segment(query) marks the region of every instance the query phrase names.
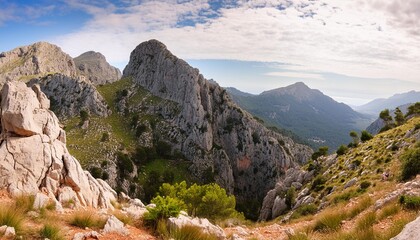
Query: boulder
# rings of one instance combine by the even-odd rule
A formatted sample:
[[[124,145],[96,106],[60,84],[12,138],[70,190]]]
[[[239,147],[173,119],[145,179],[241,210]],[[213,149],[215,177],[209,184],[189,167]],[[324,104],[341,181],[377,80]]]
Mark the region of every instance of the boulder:
[[[119,220],[119,219],[112,215],[108,218],[108,219],[102,231],[103,234],[110,233],[117,233],[123,235],[128,235],[129,233],[128,229],[124,227],[124,223]]]
[[[206,219],[204,218],[192,218],[187,216],[181,215],[177,216],[179,217],[172,217],[168,219],[168,223],[170,227],[172,227],[176,229],[180,229],[184,226],[195,226],[199,228],[205,233],[214,235],[219,239],[226,239],[226,235],[223,230],[223,229],[216,225],[214,225]]]
[[[356,184],[357,182],[357,178],[354,178],[350,180],[344,185],[344,189],[348,188]]]
[[[418,218],[411,222],[406,225],[402,231],[398,235],[393,238],[390,239],[393,240],[414,240],[419,239],[420,233],[420,217],[418,217]]]
[[[80,240],[95,239],[99,239],[100,234],[98,232],[94,231],[89,231],[91,232],[79,232],[75,234],[72,240]]]
[[[83,170],[79,162],[69,154],[62,137],[64,130],[60,128],[59,122],[54,113],[47,109],[48,105],[46,97],[39,91],[39,87],[28,88],[23,82],[8,82],[3,85],[1,106],[2,140],[0,147],[0,188],[6,188],[13,195],[29,194],[36,195],[35,207],[44,207],[49,198],[55,202],[67,203],[67,201],[73,201],[76,206],[83,206],[113,208],[111,202],[116,200],[116,192],[106,183],[100,179],[94,179],[89,172]],[[40,194],[41,190],[45,195]]]

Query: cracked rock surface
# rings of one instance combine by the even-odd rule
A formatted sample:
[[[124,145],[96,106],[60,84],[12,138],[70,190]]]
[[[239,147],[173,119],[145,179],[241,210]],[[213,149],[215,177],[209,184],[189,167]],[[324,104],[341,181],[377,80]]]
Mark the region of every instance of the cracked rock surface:
[[[89,172],[83,170],[79,162],[69,154],[65,144],[65,131],[60,128],[58,120],[54,113],[48,109],[49,102],[46,96],[39,90],[39,86],[27,87],[23,82],[6,82],[2,88],[1,115],[2,132],[0,139],[0,188],[6,188],[12,195],[27,194],[35,194],[41,191],[45,193],[51,198],[62,203],[70,201],[74,202],[76,206],[83,206],[112,208],[111,201],[116,200],[116,193],[107,183],[100,179],[93,178]]]

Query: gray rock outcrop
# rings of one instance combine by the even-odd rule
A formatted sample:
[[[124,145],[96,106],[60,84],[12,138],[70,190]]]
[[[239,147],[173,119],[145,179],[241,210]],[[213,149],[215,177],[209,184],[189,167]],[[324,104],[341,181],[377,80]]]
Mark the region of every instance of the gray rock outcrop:
[[[193,162],[192,172],[201,177],[205,171],[210,171],[215,177],[216,182],[226,188],[229,193],[235,193],[238,201],[243,203],[251,199],[262,200],[268,190],[274,187],[275,183],[284,170],[294,166],[299,162],[305,162],[311,154],[312,150],[305,146],[295,143],[289,138],[269,130],[247,113],[234,104],[225,90],[213,82],[208,81],[195,69],[182,60],[173,55],[163,44],[155,40],[150,40],[137,46],[131,54],[129,63],[123,72],[123,77],[131,77],[135,83],[161,98],[175,102],[179,107],[178,115],[168,119],[175,129],[168,138],[175,136],[178,143],[173,146]]]
[[[389,239],[392,240],[414,240],[419,239],[420,233],[420,215],[418,218],[413,221],[407,224],[402,231],[398,235],[393,238]]]
[[[76,77],[72,78],[61,74],[55,74],[40,78],[33,79],[27,84],[31,86],[39,84],[43,93],[51,100],[51,107],[54,111],[61,119],[66,117],[79,116],[81,109],[88,111],[90,114],[100,116],[108,116],[110,113],[107,105],[103,98],[92,84],[82,78]]]
[[[61,73],[68,76],[75,76],[76,72],[75,64],[72,58],[61,50],[58,46],[44,42],[40,42],[27,46],[19,47],[7,52],[0,53],[0,87],[8,80],[15,80],[26,81],[36,77],[44,76],[53,73]]]
[[[188,216],[182,215],[177,216],[179,217],[169,217],[168,222],[169,226],[175,229],[179,229],[185,226],[195,226],[201,229],[204,233],[213,235],[217,237],[219,240],[226,239],[226,235],[222,228],[216,225],[214,225],[206,219],[204,218],[192,218]]]
[[[119,69],[112,66],[106,61],[105,56],[98,52],[88,51],[75,58],[74,59],[78,73],[86,77],[92,84],[97,85],[115,82],[121,78],[121,73]]]
[[[41,191],[54,200],[64,204],[71,201],[78,206],[113,208],[110,202],[116,200],[116,193],[107,183],[100,179],[93,178],[89,172],[83,170],[77,160],[70,155],[63,140],[64,130],[60,128],[58,120],[54,113],[47,108],[46,96],[36,87],[29,88],[22,82],[6,82],[3,87],[1,94],[2,98],[1,105],[1,119],[2,127],[0,149],[0,188],[6,188],[12,195],[29,194],[34,195]]]

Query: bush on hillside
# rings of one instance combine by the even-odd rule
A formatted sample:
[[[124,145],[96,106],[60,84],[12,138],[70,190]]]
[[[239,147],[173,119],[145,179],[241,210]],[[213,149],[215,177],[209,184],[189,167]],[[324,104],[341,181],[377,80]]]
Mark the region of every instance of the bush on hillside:
[[[295,187],[291,186],[293,187],[290,187],[287,191],[285,198],[285,202],[289,209],[291,209],[295,203],[296,199],[296,191]]]
[[[159,220],[166,219],[170,217],[177,217],[179,214],[181,210],[185,209],[185,204],[180,200],[179,199],[168,196],[157,196],[151,200],[151,204],[152,203],[156,205],[156,207],[147,207],[148,212],[144,215],[144,219],[146,222],[146,224],[151,225],[155,227]]]
[[[189,215],[194,216],[207,218],[211,220],[225,219],[226,218],[240,215],[235,209],[236,202],[234,195],[227,195],[226,191],[218,185],[214,183],[203,185],[192,184],[189,188],[184,180],[182,183],[176,183],[173,185],[165,183],[161,186],[159,191],[162,196],[168,196],[182,201],[185,205]]]
[[[338,156],[345,154],[348,150],[348,147],[344,145],[341,145],[337,150],[336,152]]]
[[[399,199],[399,202],[404,208],[412,210],[420,210],[420,196],[415,196],[401,195]]]
[[[420,146],[418,143],[414,148],[410,149],[409,149],[401,156],[402,164],[402,171],[401,176],[402,180],[407,180],[415,176],[420,173]]]
[[[321,156],[326,156],[328,154],[328,150],[329,150],[328,146],[323,146],[319,148],[318,151],[314,152],[311,157],[312,160],[316,160]]]
[[[364,129],[361,133],[361,138],[360,138],[362,142],[365,142],[373,138],[373,137],[370,133],[365,130]]]

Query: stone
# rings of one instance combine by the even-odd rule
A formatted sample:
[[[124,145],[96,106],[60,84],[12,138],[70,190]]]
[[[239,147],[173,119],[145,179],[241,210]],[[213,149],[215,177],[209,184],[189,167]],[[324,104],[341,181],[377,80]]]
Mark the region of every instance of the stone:
[[[416,217],[418,218],[407,224],[399,234],[391,239],[392,240],[416,240],[419,238],[420,234],[420,217]]]
[[[5,228],[3,236],[7,238],[14,238],[16,236],[16,232],[14,227],[6,227],[6,230]]]
[[[28,88],[23,82],[6,82],[2,88],[1,117],[3,140],[0,144],[0,188],[5,188],[14,196],[25,194],[35,195],[35,208],[42,207],[51,200],[56,203],[56,207],[60,210],[59,201],[73,201],[75,205],[98,208],[113,208],[111,202],[116,200],[116,193],[107,183],[100,179],[94,179],[89,172],[83,170],[77,160],[69,154],[65,144],[59,137],[64,131],[60,126],[57,118],[54,113],[41,107],[47,105],[43,95],[38,92],[38,98],[36,92],[39,88]],[[39,103],[40,98],[44,103]]]
[[[177,216],[179,217],[169,217],[168,222],[169,226],[178,229],[188,225],[199,227],[204,233],[215,235],[218,239],[223,240],[221,239],[226,239],[226,235],[222,228],[216,225],[214,225],[206,219],[204,218],[192,218],[187,216],[181,215]]]
[[[40,209],[46,207],[50,202],[50,198],[46,195],[42,193],[39,192],[35,194],[34,202],[33,207],[35,209]]]
[[[148,211],[145,207],[141,207],[136,205],[131,205],[131,203],[128,207],[124,207],[123,206],[122,211],[127,213],[131,218],[135,219],[139,219]]]
[[[128,235],[129,233],[128,229],[124,227],[124,223],[119,220],[119,219],[112,215],[108,218],[108,219],[102,231],[102,234],[111,233],[117,233],[123,235]]]
[[[356,184],[357,182],[357,178],[354,178],[350,180],[344,185],[344,189],[348,188]]]
[[[302,183],[298,182],[292,182],[291,186],[295,188],[297,190],[301,189],[302,185]]]
[[[288,206],[287,206],[285,198],[280,198],[278,195],[275,199],[272,210],[272,218],[276,218],[276,217],[281,215],[286,209],[287,211]]]
[[[276,198],[276,194],[277,194],[275,189],[273,189],[268,192],[263,201],[262,207],[260,211],[259,221],[264,221],[272,218],[272,209]]]
[[[98,232],[94,231],[89,231],[91,232],[79,232],[75,234],[72,240],[80,240],[95,239],[99,239],[100,235]]]
[[[248,233],[244,228],[240,226],[236,226],[234,229],[236,233],[240,235],[241,236],[245,236],[249,235]]]

